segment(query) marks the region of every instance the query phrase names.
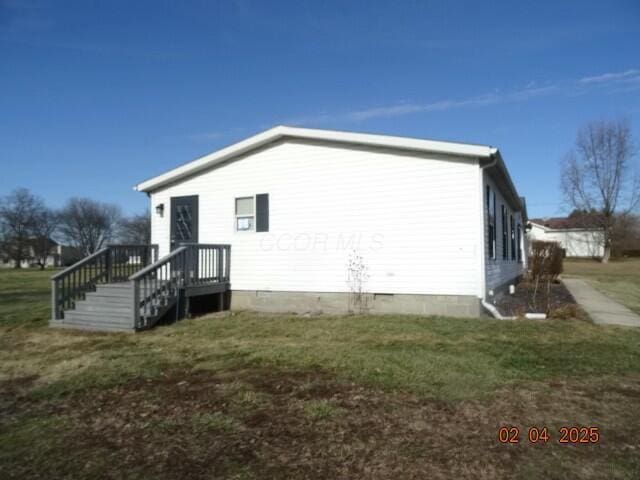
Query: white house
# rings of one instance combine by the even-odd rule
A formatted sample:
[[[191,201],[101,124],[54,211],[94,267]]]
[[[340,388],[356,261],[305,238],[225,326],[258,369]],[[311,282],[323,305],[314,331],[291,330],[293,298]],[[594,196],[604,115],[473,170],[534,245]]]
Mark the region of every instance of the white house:
[[[138,184],[134,189],[149,194],[152,214],[152,242],[159,245],[161,258],[180,242],[220,243],[231,244],[231,308],[263,311],[340,313],[347,311],[354,286],[347,283],[349,256],[360,255],[366,275],[362,286],[369,311],[466,316],[478,316],[482,310],[481,301],[492,291],[517,281],[524,271],[526,208],[512,181],[498,149],[488,146],[379,135],[278,126]]]
[[[45,267],[60,267],[69,265],[79,259],[79,254],[75,248],[62,245],[51,239],[49,241],[49,254],[43,262]],[[36,254],[35,247],[29,246],[27,253],[27,258],[23,259],[20,264],[20,268],[27,268],[40,266],[39,263],[41,261]],[[4,255],[0,255],[0,268],[14,268],[15,261]]]
[[[590,223],[583,218],[561,217],[554,218],[531,219],[529,223],[529,230],[527,235],[530,242],[535,240],[550,241],[558,242],[565,251],[565,256],[570,257],[595,258],[604,256],[604,237],[603,230]]]

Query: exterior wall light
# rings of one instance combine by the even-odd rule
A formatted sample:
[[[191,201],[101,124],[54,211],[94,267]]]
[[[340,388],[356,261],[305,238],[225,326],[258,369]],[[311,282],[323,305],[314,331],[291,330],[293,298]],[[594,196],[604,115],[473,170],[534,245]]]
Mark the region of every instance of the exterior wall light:
[[[162,217],[164,213],[164,205],[165,204],[161,203],[157,205],[155,209],[157,214]]]

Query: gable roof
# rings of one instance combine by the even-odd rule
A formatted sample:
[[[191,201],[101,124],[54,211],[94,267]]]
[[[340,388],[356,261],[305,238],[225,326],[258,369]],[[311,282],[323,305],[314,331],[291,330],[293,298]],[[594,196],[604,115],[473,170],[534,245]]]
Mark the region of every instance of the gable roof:
[[[369,146],[384,147],[394,149],[446,154],[472,159],[491,158],[498,153],[497,149],[489,146],[421,139],[405,137],[326,130],[281,126],[277,126],[263,132],[204,156],[137,184],[133,189],[138,191],[149,192],[167,184],[206,169],[253,150],[286,137],[290,138]]]
[[[523,197],[519,196],[500,153],[497,148],[485,145],[440,141],[406,137],[328,130],[281,126],[277,126],[268,130],[189,162],[138,184],[133,189],[137,191],[151,192],[163,186],[205,170],[256,149],[284,138],[323,141],[332,143],[358,145],[427,153],[450,155],[464,159],[485,161],[487,165],[494,164],[490,166],[496,172],[500,182],[510,197],[513,205],[520,209],[524,208]]]
[[[549,230],[599,230],[602,228],[597,224],[597,220],[588,215],[575,215],[577,216],[563,217],[555,217],[530,219],[530,223],[535,224]]]

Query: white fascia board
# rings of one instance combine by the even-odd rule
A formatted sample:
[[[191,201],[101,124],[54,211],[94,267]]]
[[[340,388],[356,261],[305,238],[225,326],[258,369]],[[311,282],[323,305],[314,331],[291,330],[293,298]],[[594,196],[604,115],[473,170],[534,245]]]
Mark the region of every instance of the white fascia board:
[[[139,191],[149,191],[160,186],[198,171],[214,165],[234,156],[236,156],[261,146],[272,141],[281,136],[281,127],[276,127],[204,156],[168,171],[162,174],[137,184],[133,189]]]
[[[447,142],[405,137],[326,130],[286,127],[282,127],[285,131],[285,135],[293,137],[314,140],[322,140],[330,142],[349,143],[417,151],[455,155],[477,158],[490,156],[494,149],[487,146],[451,142]]]
[[[497,153],[497,149],[487,146],[428,140],[412,138],[349,132],[278,126],[207,155],[140,183],[133,190],[149,192],[166,184],[210,167],[257,148],[285,137],[293,138],[381,147],[396,149],[435,153],[465,157],[472,159],[488,158]]]

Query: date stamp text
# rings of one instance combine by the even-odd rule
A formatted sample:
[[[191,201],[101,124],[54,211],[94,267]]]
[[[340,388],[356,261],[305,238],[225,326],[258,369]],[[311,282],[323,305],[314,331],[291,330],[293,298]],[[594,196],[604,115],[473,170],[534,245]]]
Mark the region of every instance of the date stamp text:
[[[601,435],[599,427],[591,426],[562,426],[556,431],[552,431],[546,426],[537,427],[533,426],[523,431],[517,426],[503,426],[498,431],[498,439],[501,444],[518,444],[523,442],[527,442],[531,444],[546,444],[551,441],[556,441],[560,444],[585,445],[592,444],[596,444],[600,442]]]

